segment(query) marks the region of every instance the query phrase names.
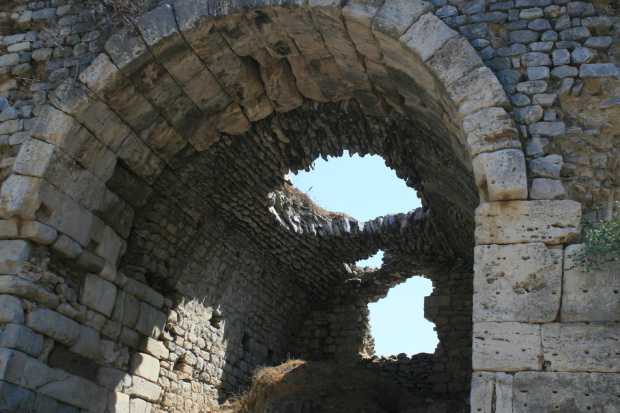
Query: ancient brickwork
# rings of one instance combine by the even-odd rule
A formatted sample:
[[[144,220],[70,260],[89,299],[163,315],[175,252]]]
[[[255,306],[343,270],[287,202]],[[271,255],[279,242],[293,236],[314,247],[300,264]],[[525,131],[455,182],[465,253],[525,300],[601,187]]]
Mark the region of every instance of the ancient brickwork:
[[[132,9],[101,8],[98,2],[55,0],[47,2],[2,2],[0,10],[0,411],[208,411],[247,382],[254,368],[296,355],[360,364],[417,392],[464,399],[471,387],[472,412],[618,409],[618,265],[587,276],[565,259],[578,245],[582,219],[608,219],[619,196],[618,6],[609,1],[525,0],[483,0],[215,1],[187,0],[133,2]],[[423,208],[362,223],[345,214],[323,211],[288,184],[286,173],[306,169],[320,156],[339,156],[343,152],[379,154],[422,199]],[[415,273],[434,281],[434,293],[426,300],[425,316],[437,325],[440,344],[435,354],[379,360],[369,358],[372,347],[366,306]],[[353,262],[385,249],[385,264],[377,270],[355,268]],[[474,273],[457,271],[473,262]]]

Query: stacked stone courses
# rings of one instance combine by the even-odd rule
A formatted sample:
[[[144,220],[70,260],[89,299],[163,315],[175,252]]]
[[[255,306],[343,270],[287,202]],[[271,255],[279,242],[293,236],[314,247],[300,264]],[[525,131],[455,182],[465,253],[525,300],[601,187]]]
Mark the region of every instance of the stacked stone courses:
[[[619,7],[613,1],[521,0],[347,0],[196,0],[142,1],[116,15],[99,3],[65,0],[27,3],[15,0],[0,3],[0,412],[208,412],[247,385],[256,367],[277,364],[291,356],[355,365],[391,379],[417,394],[464,401],[473,412],[620,411],[620,268],[616,260],[587,275],[568,256],[581,247],[582,220],[609,220],[620,197]],[[287,172],[308,171],[318,157],[340,156],[344,152],[379,155],[422,199],[422,207],[361,222],[345,214],[323,211],[289,183]],[[416,274],[433,280],[434,291],[425,301],[425,317],[435,323],[440,342],[434,354],[374,358],[367,305],[385,297],[390,289]],[[381,269],[359,268],[353,263],[382,249],[386,254]]]

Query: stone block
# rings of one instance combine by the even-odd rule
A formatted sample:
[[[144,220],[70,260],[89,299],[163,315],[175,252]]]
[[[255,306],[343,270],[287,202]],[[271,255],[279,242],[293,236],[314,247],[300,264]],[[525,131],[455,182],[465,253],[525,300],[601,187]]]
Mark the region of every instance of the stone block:
[[[80,296],[80,302],[88,307],[97,311],[109,317],[112,315],[112,310],[113,310],[116,298],[116,291],[117,289],[115,285],[93,274],[86,274]]]
[[[126,292],[132,294],[156,308],[161,308],[164,304],[164,298],[162,295],[146,285],[133,279],[127,279],[124,289]]]
[[[43,343],[44,341],[42,336],[33,332],[32,330],[24,326],[17,324],[9,324],[5,326],[4,332],[0,336],[0,347],[15,349],[21,351],[34,357],[37,357],[41,352],[43,348]]]
[[[158,338],[163,330],[167,319],[166,314],[143,302],[140,302],[140,311],[138,319],[135,326],[136,331],[146,336],[154,338]]]
[[[160,370],[160,364],[158,359],[149,355],[142,353],[136,352],[132,357],[130,363],[129,372],[134,375],[136,375],[153,382],[156,384],[158,379]]]
[[[36,221],[20,221],[19,227],[19,231],[20,237],[28,239],[33,242],[44,245],[50,245],[56,240],[58,236],[58,232],[53,228]]]
[[[583,79],[605,77],[618,77],[620,73],[620,69],[612,63],[597,63],[593,64],[581,64],[579,71],[579,77]]]
[[[530,243],[528,244],[502,245],[482,245],[475,248],[473,322],[510,321],[537,323],[554,321],[559,311],[562,286],[562,248],[548,248],[544,243]]]
[[[445,87],[449,87],[458,80],[470,73],[475,69],[484,65],[476,51],[467,40],[461,37],[457,37],[449,40],[429,59],[427,63],[429,67],[442,82]]]
[[[83,378],[66,373],[60,370],[54,370],[55,377],[47,384],[37,389],[37,392],[46,396],[51,397],[61,402],[87,410],[94,413],[104,413],[107,405],[107,390]]]
[[[620,342],[620,327],[618,323],[610,322],[608,323],[557,323],[543,324],[541,328],[543,352],[546,370],[551,371],[579,371],[620,373],[620,358],[618,342]]]
[[[45,335],[67,346],[71,346],[77,339],[80,333],[80,327],[78,323],[58,313],[48,309],[39,308],[27,314],[26,321],[26,325],[35,331]]]
[[[20,299],[12,295],[4,294],[0,294],[0,323],[4,324],[5,323],[24,324],[24,310]]]
[[[30,245],[27,241],[17,240],[0,240],[0,274],[17,274],[21,265],[30,258]]]
[[[527,199],[527,180],[525,162],[525,158],[522,151],[518,149],[505,149],[499,151],[479,154],[473,161],[474,174],[482,202]]]
[[[108,395],[107,412],[114,413],[130,413],[130,396],[120,392],[115,391],[113,392],[109,392]]]
[[[80,326],[80,333],[76,341],[69,349],[72,352],[92,360],[98,360],[101,355],[101,340],[98,332],[92,328],[84,326]]]
[[[381,5],[373,2],[359,1],[354,0],[349,2],[342,8],[342,14],[345,19],[348,32],[358,51],[363,55],[375,61],[381,61],[382,55],[380,51],[378,43],[372,32],[372,20],[379,9]],[[318,42],[322,43],[319,37]],[[300,46],[300,49],[305,49]]]
[[[24,279],[11,275],[0,276],[0,294],[8,294],[25,298],[32,300],[53,309],[59,306],[59,299],[55,294],[51,293],[42,287]],[[0,246],[2,245],[0,241]]]
[[[620,288],[620,261],[611,261],[603,265],[600,271],[593,271],[587,274],[583,265],[575,261],[570,255],[575,253],[584,246],[580,244],[566,246],[565,257],[562,306],[560,314],[561,322],[573,322],[620,321],[620,298],[619,294]]]
[[[31,390],[35,390],[40,386],[48,382],[51,370],[47,365],[36,359],[28,356],[24,353],[12,349],[4,348],[0,348],[0,380],[24,387]]]
[[[463,128],[467,136],[467,140],[472,156],[487,152],[492,152],[504,149],[520,149],[521,145],[518,139],[518,133],[509,116],[504,109],[497,107],[484,109],[465,117],[463,121]]]
[[[162,388],[158,385],[142,378],[137,376],[132,376],[132,386],[128,388],[124,391],[131,396],[139,397],[150,402],[158,402],[162,394]]]
[[[160,360],[164,360],[168,358],[169,354],[169,350],[165,346],[163,342],[155,340],[149,337],[144,337],[139,347],[140,350],[153,356]]]
[[[560,412],[584,412],[589,411],[610,413],[617,410],[618,404],[617,395],[620,384],[620,379],[618,374],[590,373],[521,372],[514,374],[513,384],[514,392],[514,401],[513,412],[519,413],[559,411]]]
[[[4,220],[0,220],[0,239],[2,240],[19,238],[18,225],[18,221],[15,219],[8,219]]]
[[[512,372],[524,370],[542,370],[542,353],[540,325],[513,322],[495,323],[483,323],[474,323],[473,332],[473,351],[472,364],[475,371],[482,370]]]
[[[509,244],[531,242],[542,242],[549,245],[574,242],[580,234],[581,206],[578,202],[566,200],[548,201],[542,200],[540,201],[520,201],[483,203],[476,209],[476,225],[475,236],[477,244]]]
[[[433,11],[433,6],[428,2],[416,0],[385,0],[373,19],[373,30],[378,30],[393,38],[398,38],[404,34],[420,16]]]
[[[37,393],[33,407],[33,411],[39,413],[58,413],[58,402],[57,402],[51,398],[38,394]]]
[[[512,412],[513,390],[513,375],[500,372],[490,373],[492,372],[474,372],[472,375],[472,388],[470,402],[473,411],[485,413],[502,412]]]
[[[109,367],[105,367],[101,366],[97,371],[96,379],[98,384],[111,390],[120,392],[125,388],[130,386],[132,381],[131,376],[127,373],[121,370],[116,369]]]
[[[410,49],[418,53],[422,61],[426,62],[437,51],[449,40],[457,36],[457,32],[451,29],[440,19],[430,12],[421,16],[418,21],[411,26],[400,38],[400,41]]]
[[[459,108],[459,114],[466,116],[487,108],[500,107],[507,107],[509,103],[503,88],[497,78],[489,68],[482,67],[475,70],[458,80],[448,88],[448,92],[454,102]]]
[[[116,297],[116,302],[112,318],[126,327],[133,328],[138,318],[140,309],[138,300],[135,296],[124,291],[119,291]]]
[[[35,400],[35,393],[21,387],[15,386],[6,382],[0,381],[0,411],[8,413],[20,413],[33,411],[33,408]]]
[[[541,178],[537,178],[532,180],[532,184],[530,192],[530,198],[534,200],[547,200],[566,199],[566,194],[564,188],[560,180],[553,179]]]
[[[60,255],[64,258],[68,258],[70,259],[78,257],[83,251],[82,247],[78,243],[74,241],[70,238],[63,234],[60,234],[56,241],[51,245],[51,249],[56,253]]]

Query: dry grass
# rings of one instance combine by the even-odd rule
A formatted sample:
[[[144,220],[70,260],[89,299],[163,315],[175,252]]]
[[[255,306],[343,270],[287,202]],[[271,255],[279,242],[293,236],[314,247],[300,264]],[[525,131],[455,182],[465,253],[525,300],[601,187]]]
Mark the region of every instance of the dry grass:
[[[254,374],[252,387],[221,408],[217,413],[263,413],[267,411],[289,411],[315,413],[396,413],[400,412],[439,413],[449,412],[454,413],[467,412],[467,406],[462,402],[444,401],[436,400],[430,403],[427,397],[414,395],[392,383],[364,370],[331,363],[323,363],[298,360],[290,360],[279,366],[261,368]]]
[[[316,204],[308,195],[295,187],[285,182],[284,191],[288,199],[298,207],[302,207],[311,210],[316,213],[332,219],[345,218],[343,219],[356,220],[356,219],[342,212],[335,212],[329,211]]]

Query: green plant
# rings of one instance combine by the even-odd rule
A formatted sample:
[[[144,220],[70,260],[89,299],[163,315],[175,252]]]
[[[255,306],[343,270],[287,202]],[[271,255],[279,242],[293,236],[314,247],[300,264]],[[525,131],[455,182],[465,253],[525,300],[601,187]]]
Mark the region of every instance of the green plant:
[[[620,213],[615,213],[609,221],[594,223],[588,221],[582,222],[585,230],[584,241],[584,247],[566,257],[572,259],[575,264],[566,269],[572,269],[579,265],[583,265],[585,274],[593,270],[600,271],[603,264],[611,260],[620,260]],[[620,211],[620,202],[616,202],[617,207]]]

